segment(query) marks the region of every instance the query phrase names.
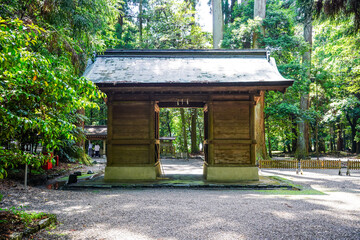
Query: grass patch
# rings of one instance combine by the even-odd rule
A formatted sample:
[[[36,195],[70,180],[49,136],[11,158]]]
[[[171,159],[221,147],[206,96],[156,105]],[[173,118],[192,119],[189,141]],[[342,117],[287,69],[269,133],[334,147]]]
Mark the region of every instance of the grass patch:
[[[299,191],[300,190],[292,190],[282,189],[279,189],[275,190],[256,190],[256,192],[264,194],[273,195],[326,195],[326,194],[320,191],[312,189],[303,189]]]
[[[257,190],[257,192],[264,193],[264,194],[283,195],[326,195],[326,194],[320,191],[310,188],[304,188],[304,186],[298,184],[294,184],[293,182],[288,179],[282,177],[276,176],[270,176],[269,178],[279,181],[286,184],[287,185],[292,187],[295,189],[300,189],[298,190],[279,189],[275,190]]]
[[[34,212],[25,212],[22,206],[18,207],[19,208],[12,207],[9,209],[0,209],[0,236],[4,236],[7,240],[13,232],[24,232],[25,229],[33,228],[37,226],[38,222],[43,219],[48,218],[56,219],[55,215],[51,214],[47,214],[42,212],[38,213]]]

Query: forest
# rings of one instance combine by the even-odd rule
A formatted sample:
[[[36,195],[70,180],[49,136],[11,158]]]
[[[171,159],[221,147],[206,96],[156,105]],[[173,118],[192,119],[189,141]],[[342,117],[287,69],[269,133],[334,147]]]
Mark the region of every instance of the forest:
[[[106,96],[91,82],[82,77],[88,61],[107,49],[203,49],[212,48],[212,33],[205,32],[199,23],[197,10],[198,0],[95,0],[14,0],[0,3],[0,178],[5,177],[7,168],[22,164],[39,166],[46,156],[38,153],[38,146],[42,146],[42,152],[56,151],[61,158],[68,161],[89,162],[83,149],[84,135],[81,122],[87,125],[106,125]],[[274,151],[290,153],[302,160],[316,153],[338,153],[344,151],[358,154],[360,149],[360,3],[356,0],[333,1],[325,0],[267,0],[264,16],[255,16],[256,4],[253,0],[243,1],[225,0],[221,2],[223,18],[223,37],[221,49],[239,49],[258,48],[267,49],[276,60],[279,70],[284,77],[295,81],[285,94],[277,92],[266,92],[264,104],[264,126],[265,140],[262,153],[258,158],[271,158]],[[176,151],[199,153],[202,137],[203,125],[201,109],[161,109],[161,136],[177,136]]]

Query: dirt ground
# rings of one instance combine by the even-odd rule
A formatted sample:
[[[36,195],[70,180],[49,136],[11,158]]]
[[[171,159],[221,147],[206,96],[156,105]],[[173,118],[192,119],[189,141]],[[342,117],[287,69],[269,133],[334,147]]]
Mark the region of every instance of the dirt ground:
[[[41,231],[32,237],[36,239],[360,239],[360,171],[352,171],[350,176],[339,176],[337,170],[306,170],[302,175],[298,175],[292,170],[280,170],[268,169],[261,170],[260,174],[265,175],[277,176],[291,180],[296,184],[302,185],[308,191],[284,191],[280,190],[262,191],[246,191],[226,189],[222,190],[155,189],[133,189],[65,191],[48,189],[44,186],[40,187],[31,187],[25,190],[19,186],[0,191],[4,194],[4,199],[0,204],[0,208],[15,206],[23,206],[28,211],[56,213],[59,223],[55,228]],[[184,172],[186,167],[192,171],[202,172],[199,168],[199,161],[170,161],[163,166],[167,172],[179,170]]]

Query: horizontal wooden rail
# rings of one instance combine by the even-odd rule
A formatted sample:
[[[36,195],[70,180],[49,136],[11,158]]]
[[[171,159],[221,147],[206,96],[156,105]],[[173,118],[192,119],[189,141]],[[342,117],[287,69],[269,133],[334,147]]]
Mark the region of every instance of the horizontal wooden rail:
[[[294,160],[260,160],[259,163],[259,167],[262,168],[271,168],[288,169],[296,169],[298,161]]]
[[[304,169],[340,169],[341,167],[341,160],[301,160],[301,168]]]
[[[359,170],[360,168],[360,160],[348,160],[347,163],[347,168],[351,170]]]
[[[301,160],[301,168],[304,169],[340,169],[341,167],[341,160]],[[259,167],[262,168],[269,168],[288,169],[297,169],[298,167],[298,161],[296,160],[260,160],[259,163]]]
[[[360,160],[348,160],[347,163],[347,170],[346,175],[350,176],[350,170],[359,170],[360,168]]]

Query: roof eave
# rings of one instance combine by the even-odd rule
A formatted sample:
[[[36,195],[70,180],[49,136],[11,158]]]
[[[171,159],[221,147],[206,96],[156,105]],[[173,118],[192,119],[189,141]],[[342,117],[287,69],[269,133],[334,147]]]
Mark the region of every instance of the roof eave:
[[[294,80],[288,80],[260,81],[254,81],[232,82],[183,82],[179,83],[179,82],[156,83],[145,83],[123,82],[118,81],[116,82],[100,82],[94,83],[100,88],[111,88],[132,87],[161,87],[165,86],[178,87],[214,87],[218,86],[221,87],[226,86],[230,87],[235,86],[233,87],[244,86],[253,86],[251,87],[258,86],[291,86],[294,82]]]

